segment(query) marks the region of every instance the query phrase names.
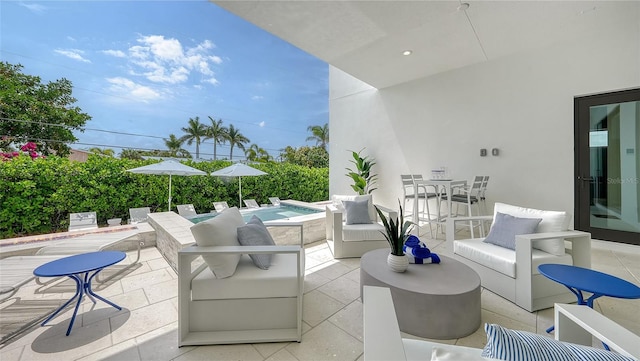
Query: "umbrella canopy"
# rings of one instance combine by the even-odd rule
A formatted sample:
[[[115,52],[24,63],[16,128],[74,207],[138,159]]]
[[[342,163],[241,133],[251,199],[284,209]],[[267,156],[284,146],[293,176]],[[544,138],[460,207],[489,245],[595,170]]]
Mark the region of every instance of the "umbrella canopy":
[[[171,209],[171,179],[172,175],[186,176],[201,175],[206,175],[206,172],[185,165],[175,160],[165,160],[165,161],[127,170],[129,172],[140,174],[169,175],[169,196],[168,200],[169,208],[169,212]]]
[[[211,173],[212,176],[229,177],[239,177],[239,209],[242,205],[241,177],[246,176],[257,176],[266,175],[267,173],[254,168],[242,163],[236,163],[224,168]]]

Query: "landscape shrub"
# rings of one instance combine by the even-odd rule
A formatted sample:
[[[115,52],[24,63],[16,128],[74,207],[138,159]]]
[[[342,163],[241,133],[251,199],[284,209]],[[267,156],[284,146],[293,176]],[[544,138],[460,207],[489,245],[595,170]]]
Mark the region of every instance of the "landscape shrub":
[[[168,203],[168,176],[160,175],[133,174],[125,170],[151,164],[155,161],[122,159],[92,155],[84,163],[53,156],[33,159],[27,155],[22,155],[0,163],[0,220],[0,238],[4,238],[64,231],[68,228],[69,213],[92,211],[97,212],[99,225],[106,225],[109,218],[122,218],[124,223],[129,219],[128,208],[150,207],[152,212],[167,211]],[[243,199],[252,198],[261,204],[268,203],[268,197],[314,202],[328,199],[328,168],[309,168],[288,163],[258,163],[250,165],[269,174],[261,177],[242,177],[242,189]],[[176,204],[192,203],[199,214],[212,211],[214,201],[227,201],[230,206],[238,206],[238,179],[206,176],[172,176],[172,210],[176,211]],[[206,161],[198,162],[188,161],[184,163],[209,173],[230,165],[229,161]]]

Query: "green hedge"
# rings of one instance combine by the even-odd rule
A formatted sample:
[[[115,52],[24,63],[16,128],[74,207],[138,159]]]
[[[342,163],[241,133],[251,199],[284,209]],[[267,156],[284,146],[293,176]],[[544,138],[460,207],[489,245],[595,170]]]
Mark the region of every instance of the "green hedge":
[[[126,221],[129,217],[129,208],[150,206],[153,212],[166,211],[168,206],[168,176],[158,175],[133,174],[125,170],[153,163],[155,161],[141,161],[95,156],[90,156],[86,163],[72,162],[65,158],[53,157],[33,159],[27,156],[21,156],[0,164],[0,238],[48,233],[67,230],[70,213],[92,211],[97,212],[99,225],[105,225],[108,218],[121,218]],[[293,199],[310,202],[328,200],[328,168],[309,168],[286,163],[268,163],[251,165],[269,174],[262,177],[242,177],[242,188],[243,198],[254,198],[259,203],[268,203],[268,197],[276,196],[282,199]],[[230,206],[238,206],[238,178],[232,178],[224,182],[220,177],[204,176],[172,176],[172,210],[176,212],[175,205],[192,203],[199,214],[212,211],[214,201],[227,201]],[[230,165],[229,161],[194,162],[188,161],[184,163],[209,173]]]

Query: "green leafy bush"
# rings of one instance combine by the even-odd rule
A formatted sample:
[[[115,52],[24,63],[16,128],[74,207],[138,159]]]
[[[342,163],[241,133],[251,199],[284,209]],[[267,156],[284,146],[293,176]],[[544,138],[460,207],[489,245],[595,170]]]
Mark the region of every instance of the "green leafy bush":
[[[153,163],[152,161],[121,159],[91,155],[86,163],[72,162],[67,159],[53,156],[33,160],[28,156],[21,156],[0,163],[0,216],[0,238],[65,231],[68,227],[69,213],[89,211],[97,212],[99,225],[105,225],[108,218],[121,218],[126,221],[129,217],[128,209],[138,207],[150,207],[152,212],[167,211],[168,176],[156,175],[134,174],[125,170]],[[285,163],[265,163],[251,165],[269,174],[258,177],[242,177],[243,198],[254,198],[259,203],[268,203],[268,198],[275,196],[281,199],[294,199],[309,202],[328,200],[328,168],[311,168]],[[230,206],[238,206],[238,178],[233,178],[226,180],[208,175],[187,177],[177,176],[172,177],[172,207],[175,212],[175,205],[190,203],[194,205],[198,214],[212,211],[214,201],[227,201]],[[232,164],[227,161],[193,162],[184,163],[209,173]]]

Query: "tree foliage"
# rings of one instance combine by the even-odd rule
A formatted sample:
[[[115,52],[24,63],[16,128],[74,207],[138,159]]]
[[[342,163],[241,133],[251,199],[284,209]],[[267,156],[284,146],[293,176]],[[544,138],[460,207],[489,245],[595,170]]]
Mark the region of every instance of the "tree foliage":
[[[128,208],[148,206],[154,211],[166,211],[168,194],[168,176],[129,173],[125,170],[150,164],[156,161],[123,159],[92,155],[84,163],[54,156],[33,159],[24,153],[11,160],[0,163],[0,213],[0,238],[67,230],[70,212],[97,211],[99,225],[105,225],[108,218],[121,218],[126,221],[129,217]],[[308,168],[286,163],[269,162],[251,165],[269,174],[258,177],[242,177],[242,195],[255,199],[260,203],[268,203],[268,196],[314,202],[328,199],[328,168]],[[175,212],[175,204],[193,203],[198,213],[207,213],[213,209],[213,200],[225,200],[232,206],[238,206],[238,177],[223,181],[221,177],[203,176],[185,177],[173,176],[172,196]],[[185,164],[209,173],[230,165],[230,161],[206,161],[202,162],[186,161]]]
[[[221,119],[216,120],[212,117],[208,116],[212,124],[207,128],[207,139],[212,139],[214,147],[213,159],[216,160],[217,158],[217,145],[225,143],[227,139],[228,132],[228,128],[224,127]]]
[[[39,145],[38,149],[45,155],[56,154],[66,157],[70,152],[70,148],[67,144],[78,140],[73,134],[74,130],[83,131],[85,124],[92,118],[87,114],[82,112],[80,108],[74,105],[77,101],[72,95],[72,83],[64,78],[43,84],[39,76],[26,75],[22,73],[23,65],[13,65],[7,62],[0,62],[0,135],[5,143],[22,144],[32,141]]]
[[[233,161],[233,151],[234,145],[244,151],[245,149],[245,144],[250,142],[250,140],[240,132],[238,128],[235,128],[233,124],[231,124],[228,129],[226,136],[226,138],[230,145],[230,155],[229,159]]]
[[[377,180],[377,175],[372,172],[372,167],[376,164],[374,160],[368,156],[361,157],[361,153],[364,149],[358,152],[352,151],[352,159],[349,161],[354,164],[356,168],[355,171],[349,168],[345,168],[349,171],[346,175],[351,178],[354,182],[352,189],[361,195],[372,193],[372,192],[378,188],[373,188],[373,186]]]
[[[305,146],[297,148],[288,146],[281,151],[280,156],[283,162],[286,162],[302,166],[316,168],[325,168],[329,166],[329,156],[326,150],[321,147],[311,147]]]
[[[312,135],[306,138],[307,141],[315,141],[316,145],[326,150],[326,144],[329,143],[329,127],[327,122],[322,126],[316,125],[310,126],[306,129],[312,133]]]
[[[199,117],[196,116],[195,118],[190,118],[188,123],[188,127],[183,127],[182,130],[186,134],[179,139],[185,141],[190,145],[194,142],[196,143],[196,159],[199,159],[199,149],[200,145],[204,139],[206,139],[208,131],[208,126],[199,122]]]

